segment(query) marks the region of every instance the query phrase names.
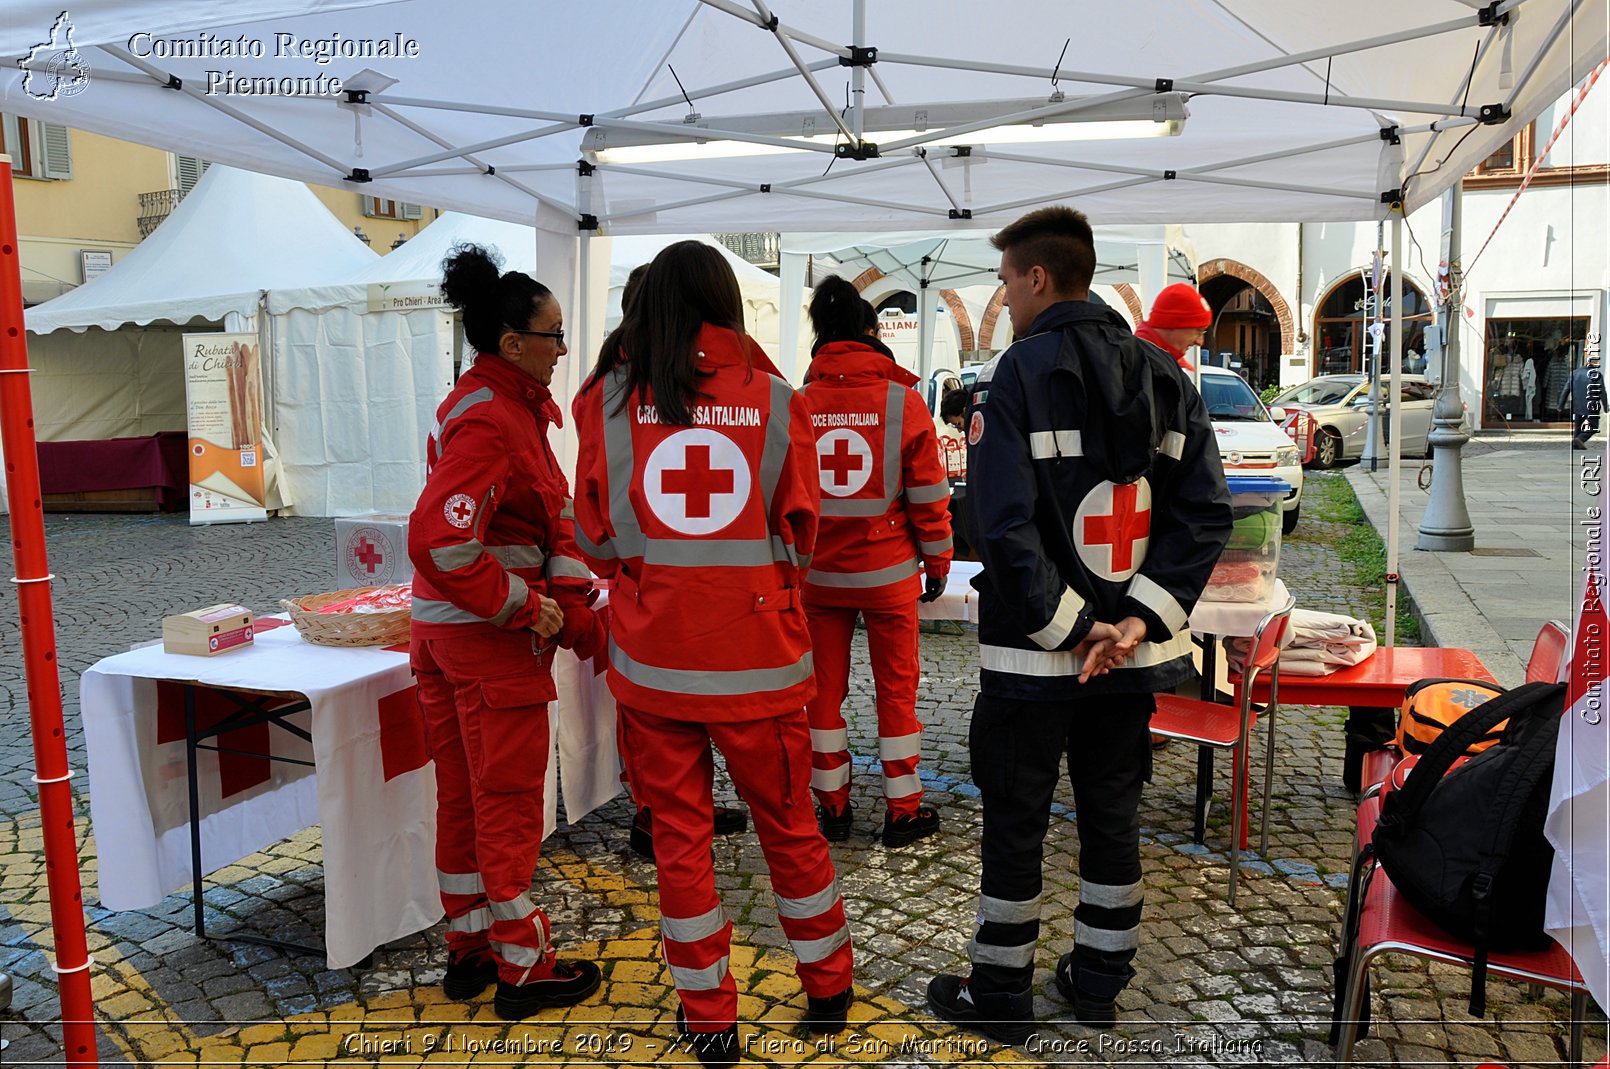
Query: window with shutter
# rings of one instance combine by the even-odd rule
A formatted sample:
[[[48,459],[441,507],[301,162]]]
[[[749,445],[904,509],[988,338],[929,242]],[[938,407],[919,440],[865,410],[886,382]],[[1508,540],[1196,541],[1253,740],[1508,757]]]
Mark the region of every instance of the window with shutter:
[[[69,129],[64,125],[49,123],[38,123],[42,150],[43,178],[66,180],[72,178],[72,162]]]
[[[416,220],[421,218],[421,206],[417,204],[403,202],[400,206],[401,210],[400,218],[407,220]]]
[[[0,117],[0,138],[3,142],[3,150],[12,157],[13,174],[19,177],[38,179],[64,179],[72,177],[70,144],[67,127],[8,114]]]
[[[175,185],[181,197],[191,190],[210,166],[210,162],[197,157],[174,154],[174,163]]]

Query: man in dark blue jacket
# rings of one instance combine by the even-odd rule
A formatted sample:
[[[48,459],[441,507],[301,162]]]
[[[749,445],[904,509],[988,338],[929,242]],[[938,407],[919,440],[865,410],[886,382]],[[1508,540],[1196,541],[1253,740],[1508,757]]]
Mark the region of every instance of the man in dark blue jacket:
[[[971,976],[940,975],[927,988],[936,1014],[1010,1044],[1025,1041],[1033,1029],[1031,984],[1039,929],[1043,844],[1063,753],[1075,795],[1081,883],[1073,949],[1058,960],[1055,982],[1080,1021],[1098,1028],[1114,1023],[1116,997],[1133,977],[1142,899],[1137,804],[1152,761],[1148,727],[1156,692],[1171,690],[1194,673],[1187,620],[1230,533],[1232,515],[1220,457],[1199,393],[1167,353],[1135,338],[1117,312],[1087,300],[1096,257],[1090,223],[1077,211],[1057,206],[1025,215],[993,237],[1016,342],[979,374],[967,417],[973,535],[979,554],[981,684],[971,727],[971,760],[983,807],[979,925],[969,949]]]

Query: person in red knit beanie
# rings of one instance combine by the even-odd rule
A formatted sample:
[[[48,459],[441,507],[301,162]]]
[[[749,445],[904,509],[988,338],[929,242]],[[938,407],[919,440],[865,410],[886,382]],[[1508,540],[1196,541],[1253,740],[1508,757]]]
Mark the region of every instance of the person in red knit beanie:
[[[1206,301],[1195,288],[1185,283],[1175,283],[1161,290],[1154,301],[1149,315],[1135,331],[1135,336],[1151,343],[1171,354],[1183,369],[1191,373],[1194,369],[1185,357],[1185,349],[1202,342],[1206,328],[1212,324],[1212,313]]]

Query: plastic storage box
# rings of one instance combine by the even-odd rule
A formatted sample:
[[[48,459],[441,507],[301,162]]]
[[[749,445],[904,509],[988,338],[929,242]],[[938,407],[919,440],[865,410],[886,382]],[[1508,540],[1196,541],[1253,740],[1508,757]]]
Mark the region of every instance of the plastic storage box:
[[[371,513],[335,519],[336,555],[336,588],[344,588],[404,584],[411,582],[414,568],[407,555],[408,515]]]
[[[1279,561],[1282,520],[1281,503],[1292,488],[1284,480],[1267,476],[1229,476],[1227,480],[1233,510],[1234,522],[1228,543],[1213,571],[1203,595],[1203,599],[1232,602],[1261,602],[1272,596]]]

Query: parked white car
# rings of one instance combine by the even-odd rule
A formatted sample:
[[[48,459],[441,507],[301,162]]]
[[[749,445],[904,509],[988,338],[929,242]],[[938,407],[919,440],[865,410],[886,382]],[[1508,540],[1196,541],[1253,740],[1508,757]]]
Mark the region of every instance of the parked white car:
[[[1213,427],[1226,475],[1272,476],[1287,482],[1292,488],[1283,502],[1283,532],[1289,534],[1294,530],[1299,519],[1303,486],[1303,471],[1297,446],[1272,418],[1270,412],[1245,380],[1235,373],[1217,367],[1205,366],[1200,369],[1203,400]]]

